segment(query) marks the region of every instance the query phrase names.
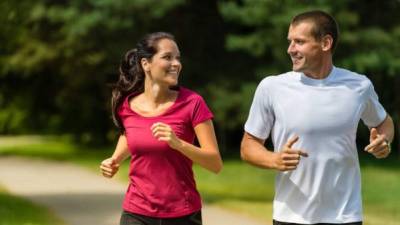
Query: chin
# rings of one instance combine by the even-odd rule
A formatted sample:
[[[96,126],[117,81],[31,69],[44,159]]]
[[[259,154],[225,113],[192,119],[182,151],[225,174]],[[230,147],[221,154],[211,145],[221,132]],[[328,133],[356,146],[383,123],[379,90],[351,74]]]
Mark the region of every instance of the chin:
[[[303,72],[304,71],[302,67],[297,66],[293,66],[292,69],[294,72]]]
[[[174,81],[169,81],[167,85],[171,87],[172,86],[178,86],[178,80]]]

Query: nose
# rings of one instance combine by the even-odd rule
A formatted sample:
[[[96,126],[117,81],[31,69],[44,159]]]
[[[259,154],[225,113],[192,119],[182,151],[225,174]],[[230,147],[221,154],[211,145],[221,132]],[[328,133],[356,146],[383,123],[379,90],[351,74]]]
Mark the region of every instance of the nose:
[[[295,52],[294,42],[292,41],[290,41],[289,44],[287,51],[287,52],[289,55]]]
[[[172,62],[172,66],[180,67],[181,65],[180,59],[175,58]]]

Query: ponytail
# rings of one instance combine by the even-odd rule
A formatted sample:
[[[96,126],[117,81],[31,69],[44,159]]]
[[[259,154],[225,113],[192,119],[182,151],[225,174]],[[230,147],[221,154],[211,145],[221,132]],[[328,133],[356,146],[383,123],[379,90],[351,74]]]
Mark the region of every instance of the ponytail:
[[[151,60],[152,56],[157,53],[157,44],[159,40],[163,39],[167,39],[174,40],[174,38],[171,34],[162,32],[157,32],[146,35],[141,41],[137,43],[136,48],[129,50],[125,55],[121,61],[119,69],[119,79],[113,86],[111,102],[112,112],[112,118],[114,123],[121,132],[122,134],[125,130],[121,120],[118,115],[118,110],[126,96],[132,93],[136,93],[138,94],[144,92],[144,86],[145,74],[141,65],[141,59],[145,58]]]
[[[119,69],[119,79],[114,86],[112,92],[112,97],[111,101],[112,109],[112,117],[114,124],[119,128],[117,129],[123,130],[122,122],[118,116],[118,109],[122,102],[125,96],[132,92],[136,92],[139,93],[143,92],[144,86],[144,73],[138,59],[137,53],[137,49],[130,49],[125,55],[121,62]]]

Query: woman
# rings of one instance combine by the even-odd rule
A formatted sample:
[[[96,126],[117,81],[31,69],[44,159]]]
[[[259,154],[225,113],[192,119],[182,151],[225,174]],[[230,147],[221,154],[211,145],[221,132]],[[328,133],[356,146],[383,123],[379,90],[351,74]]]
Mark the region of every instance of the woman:
[[[120,66],[120,77],[114,88],[112,98],[113,119],[122,132],[113,155],[102,162],[100,167],[104,177],[112,178],[118,170],[120,163],[130,155],[131,156],[129,176],[130,180],[129,186],[125,196],[120,224],[125,225],[135,224],[144,225],[162,224],[181,225],[202,224],[201,215],[201,199],[196,187],[192,169],[192,161],[217,174],[222,168],[222,162],[219,152],[212,121],[213,116],[201,96],[190,90],[178,86],[178,79],[182,66],[180,60],[180,53],[172,35],[167,33],[158,32],[147,35],[137,44],[136,48],[127,52]],[[192,145],[196,136],[201,147]]]

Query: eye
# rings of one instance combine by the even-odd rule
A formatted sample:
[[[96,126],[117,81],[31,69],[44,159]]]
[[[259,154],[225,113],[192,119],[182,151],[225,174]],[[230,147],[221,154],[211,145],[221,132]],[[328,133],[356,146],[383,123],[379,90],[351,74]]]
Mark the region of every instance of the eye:
[[[161,58],[168,60],[171,60],[172,59],[171,55],[165,55]]]

